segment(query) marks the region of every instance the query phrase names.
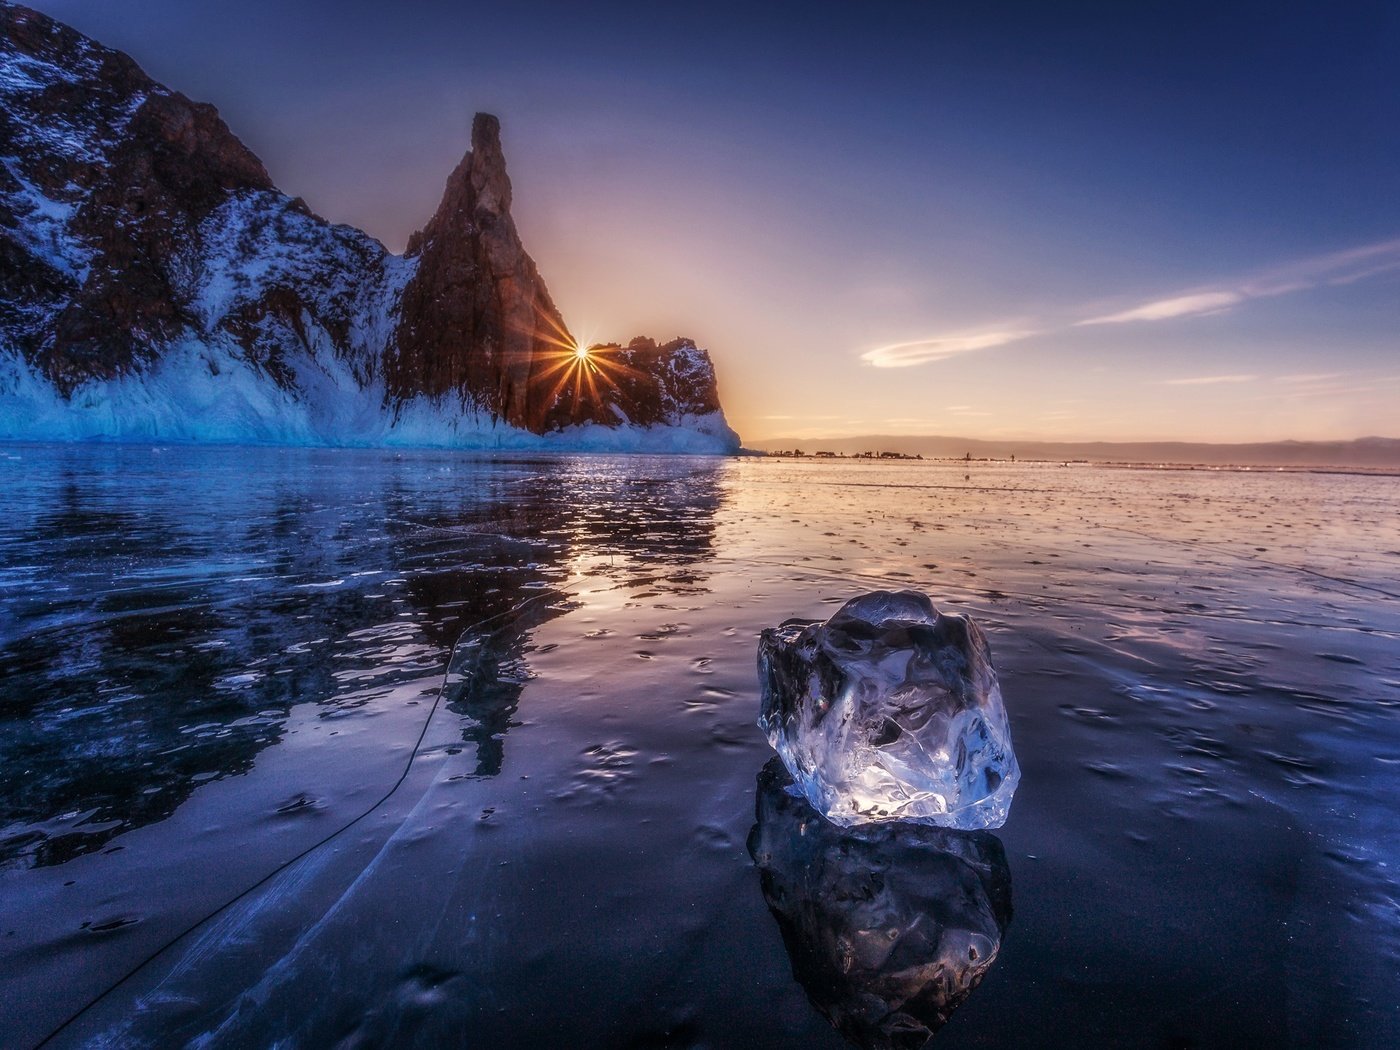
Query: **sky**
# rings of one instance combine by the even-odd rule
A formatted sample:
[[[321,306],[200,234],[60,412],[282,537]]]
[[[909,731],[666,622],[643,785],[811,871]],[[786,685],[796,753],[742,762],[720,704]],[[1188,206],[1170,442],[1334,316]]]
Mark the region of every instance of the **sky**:
[[[216,107],[279,184],[328,219],[361,227],[397,252],[432,214],[479,109],[501,117],[517,226],[575,337],[593,342],[687,335],[711,350],[729,420],[747,441],[866,434],[942,434],[983,438],[1244,441],[1400,436],[1400,6],[1392,3],[1064,2],[641,4],[166,0],[35,0],[38,8],[131,55],[156,79]]]

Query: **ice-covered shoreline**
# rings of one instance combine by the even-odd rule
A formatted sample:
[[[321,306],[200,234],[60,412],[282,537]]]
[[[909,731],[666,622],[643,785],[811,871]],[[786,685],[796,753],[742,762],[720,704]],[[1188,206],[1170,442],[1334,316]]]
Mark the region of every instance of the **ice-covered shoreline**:
[[[386,408],[382,383],[361,386],[350,369],[332,355],[301,355],[295,363],[296,391],[272,383],[233,348],[190,341],[144,373],[82,384],[68,398],[16,356],[0,359],[0,441],[150,443],[347,448],[381,448],[683,454],[736,454],[740,441],[719,412],[682,416],[683,425],[581,424],[541,434],[514,427],[455,399],[416,398],[394,412]]]

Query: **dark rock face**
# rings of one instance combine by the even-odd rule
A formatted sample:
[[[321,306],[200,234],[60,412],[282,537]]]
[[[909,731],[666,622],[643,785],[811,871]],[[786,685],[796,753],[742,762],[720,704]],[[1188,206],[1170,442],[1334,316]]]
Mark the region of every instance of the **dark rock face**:
[[[649,338],[636,337],[625,348],[618,344],[602,344],[590,348],[586,360],[581,361],[574,355],[550,362],[537,376],[537,385],[543,387],[547,401],[541,423],[547,430],[579,422],[596,422],[607,426],[626,421],[644,426],[669,423],[686,415],[697,416],[721,412],[715,376],[708,354],[689,339],[679,338],[659,346]]]
[[[146,375],[176,354],[206,354],[211,375],[231,366],[248,370],[286,403],[327,398],[325,377],[371,402],[372,411],[353,414],[359,427],[375,415],[373,435],[389,432],[410,409],[454,429],[458,420],[480,416],[538,433],[584,423],[686,426],[690,417],[720,412],[708,355],[685,341],[600,348],[585,362],[515,230],[498,120],[480,113],[473,124],[472,148],[449,178],[442,204],[399,259],[360,231],[328,223],[276,190],[260,161],[233,135],[214,110],[155,83],[131,60],[32,10],[0,2],[0,367],[8,355],[69,399],[85,384]],[[705,431],[736,440],[717,414]],[[333,404],[313,412],[347,427]]]
[[[443,200],[431,221],[411,239],[407,254],[419,263],[403,294],[394,347],[384,362],[389,396],[402,401],[422,393],[434,398],[453,393],[516,425],[539,430],[543,412],[541,393],[532,386],[532,379],[546,362],[573,354],[573,340],[519,238],[510,215],[511,186],[505,170],[497,118],[479,113],[473,122],[472,147],[449,178]]]
[[[186,241],[186,237],[230,192],[273,189],[262,163],[234,137],[211,106],[197,104],[152,82],[126,55],[100,47],[65,26],[21,7],[0,6],[0,27],[11,73],[0,117],[0,152],[6,156],[0,223],[4,228],[4,329],[65,393],[88,377],[108,378],[158,356],[160,343],[175,336],[187,319],[168,261]],[[63,209],[73,209],[69,225],[77,250],[51,256],[22,250],[26,221],[50,227]],[[19,189],[32,188],[51,203],[46,215],[25,214]],[[46,315],[44,324],[23,324],[26,305]]]

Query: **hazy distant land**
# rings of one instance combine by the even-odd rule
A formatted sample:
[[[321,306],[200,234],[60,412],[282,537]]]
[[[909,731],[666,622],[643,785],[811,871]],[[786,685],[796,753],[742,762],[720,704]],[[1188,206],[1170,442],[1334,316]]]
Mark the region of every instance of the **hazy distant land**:
[[[751,442],[753,448],[768,452],[798,448],[809,454],[824,451],[849,455],[864,452],[890,452],[929,457],[960,457],[970,454],[973,459],[1007,459],[1014,455],[1019,460],[1089,461],[1099,463],[1137,463],[1321,467],[1400,468],[1400,438],[1367,437],[1348,441],[1288,441],[1230,444],[1182,442],[1064,442],[972,439],[959,437],[875,435],[824,439],[776,439]]]

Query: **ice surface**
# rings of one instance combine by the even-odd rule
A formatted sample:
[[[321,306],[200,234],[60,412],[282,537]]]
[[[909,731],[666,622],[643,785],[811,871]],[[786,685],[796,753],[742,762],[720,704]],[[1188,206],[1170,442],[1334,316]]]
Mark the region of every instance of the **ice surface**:
[[[670,1045],[836,1049],[827,1017],[899,960],[838,975],[821,959],[886,915],[911,951],[914,915],[971,932],[953,885],[1000,899],[903,845],[989,838],[903,822],[828,828],[800,796],[763,796],[786,825],[764,821],[762,865],[735,864],[755,814],[735,811],[773,751],[753,728],[756,627],[872,587],[860,581],[901,569],[938,604],[938,574],[970,566],[959,591],[996,604],[995,663],[1015,712],[1015,749],[1055,791],[1051,806],[1021,794],[1005,845],[1016,909],[995,961],[933,1046],[1400,1046],[1395,975],[1400,971],[1400,613],[1396,527],[1400,477],[982,463],[913,462],[714,460],[67,444],[0,448],[0,829],[0,926],[0,1045],[34,1046],[149,953],[368,806],[402,771],[463,630],[543,593],[528,611],[558,615],[493,637],[472,667],[461,648],[411,776],[383,808],[238,902],[94,1005],[49,1045],[68,1047],[564,1046],[571,1050]],[[847,884],[890,905],[880,912],[832,895]]]
[[[900,823],[839,829],[821,820],[805,801],[788,793],[789,778],[775,758],[758,775],[755,824],[747,844],[760,871],[764,896],[782,931],[795,976],[819,1011],[850,1040],[864,1048],[911,1048],[923,1046],[976,987],[996,959],[1012,913],[1010,872],[1001,842],[990,832],[965,832]]]
[[[985,635],[969,617],[939,613],[922,593],[875,591],[849,601],[825,623],[795,619],[762,632],[759,649],[759,674],[763,692],[760,724],[804,795],[819,812],[838,825],[904,820],[970,830],[1004,825],[1019,776],[1006,714]]]

